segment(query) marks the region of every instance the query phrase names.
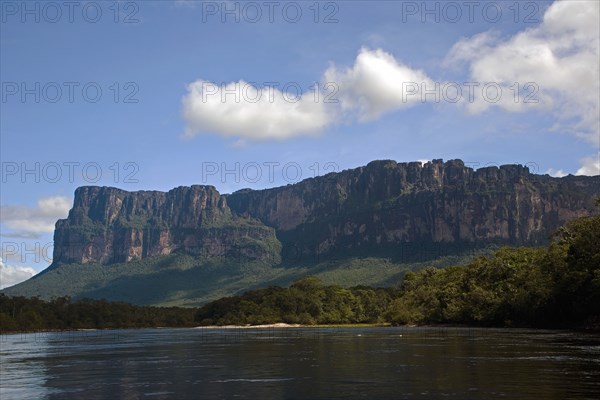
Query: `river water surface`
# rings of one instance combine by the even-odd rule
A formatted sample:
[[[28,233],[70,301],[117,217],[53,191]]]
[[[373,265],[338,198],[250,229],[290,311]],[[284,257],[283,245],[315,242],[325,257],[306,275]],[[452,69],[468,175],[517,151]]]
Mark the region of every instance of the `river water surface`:
[[[600,399],[600,336],[569,332],[495,329],[429,328],[347,328],[197,329],[155,329],[0,335],[1,374],[0,399],[252,399],[510,399]]]

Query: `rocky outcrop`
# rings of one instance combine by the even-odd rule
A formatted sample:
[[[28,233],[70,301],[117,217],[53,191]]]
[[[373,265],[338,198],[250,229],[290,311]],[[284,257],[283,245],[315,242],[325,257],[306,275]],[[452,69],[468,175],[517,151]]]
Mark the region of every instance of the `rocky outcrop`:
[[[254,260],[277,260],[283,246],[294,246],[299,253],[324,255],[355,250],[367,255],[379,249],[406,243],[489,244],[537,245],[546,242],[550,234],[567,220],[594,213],[594,197],[600,196],[600,177],[574,177],[555,178],[531,174],[527,168],[519,165],[509,165],[472,170],[458,160],[447,161],[434,160],[423,165],[419,162],[374,161],[363,167],[305,180],[294,185],[258,191],[245,190],[222,196],[211,186],[180,187],[167,192],[130,192],[108,187],[83,187],[76,190],[74,204],[67,219],[58,221],[55,230],[54,261],[59,263],[122,262],[180,251],[197,253],[208,258],[234,256]]]
[[[81,187],[76,190],[74,204],[67,219],[57,221],[54,237],[54,263],[83,263],[94,262],[109,263],[124,262],[182,251],[194,253],[207,258],[216,257],[246,257],[250,259],[272,258],[271,247],[277,250],[277,241],[274,230],[253,219],[233,215],[227,206],[225,197],[220,195],[213,186],[177,187],[167,193],[154,191],[129,192],[109,187]]]
[[[237,214],[252,216],[277,229],[279,239],[286,245],[292,244],[304,252],[323,253],[390,246],[400,243],[459,243],[484,246],[489,243],[500,243],[518,245],[535,245],[547,242],[549,235],[563,223],[573,218],[590,215],[594,210],[594,197],[600,195],[600,177],[571,176],[560,178],[530,174],[528,168],[518,165],[507,165],[474,170],[465,166],[461,160],[434,160],[423,165],[419,162],[399,163],[392,161],[374,161],[364,167],[305,180],[295,185],[259,191],[239,191],[227,197],[228,204]]]

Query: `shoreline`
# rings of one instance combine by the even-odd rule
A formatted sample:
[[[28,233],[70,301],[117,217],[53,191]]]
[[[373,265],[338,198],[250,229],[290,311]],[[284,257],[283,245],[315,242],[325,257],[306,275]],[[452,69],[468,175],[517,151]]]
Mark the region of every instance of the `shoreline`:
[[[222,326],[217,325],[197,326],[193,327],[193,329],[259,329],[282,328],[292,328],[307,327],[307,325],[296,324],[280,323],[274,323],[272,324],[248,325],[220,325]]]
[[[247,325],[215,325],[197,326],[192,329],[262,329],[285,328],[358,328],[381,327],[390,327],[393,325],[384,323],[364,324],[323,324],[311,325],[299,324],[277,323],[273,323],[271,324]],[[416,325],[406,325],[406,327],[416,327]]]
[[[227,330],[278,329],[291,329],[295,328],[312,329],[328,329],[336,328],[341,329],[364,328],[393,328],[416,329],[422,328],[437,329],[504,329],[542,331],[566,331],[596,334],[600,334],[600,329],[586,327],[554,328],[516,327],[488,326],[454,325],[393,325],[388,323],[346,324],[321,324],[311,325],[280,323],[273,323],[271,324],[247,325],[215,325],[174,327],[162,326],[111,328],[87,328],[65,329],[31,330],[33,331],[0,331],[0,336],[11,335],[61,333],[71,333],[78,332],[83,333],[90,332],[104,332],[122,330],[161,329]]]

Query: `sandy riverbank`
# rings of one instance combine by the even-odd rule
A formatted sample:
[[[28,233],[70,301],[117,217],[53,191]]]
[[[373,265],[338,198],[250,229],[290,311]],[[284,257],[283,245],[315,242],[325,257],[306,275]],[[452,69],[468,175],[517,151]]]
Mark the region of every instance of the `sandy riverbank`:
[[[310,327],[306,325],[295,324],[279,323],[274,324],[252,325],[227,325],[219,326],[215,325],[203,326],[198,326],[194,328],[201,329],[254,329],[277,328],[289,328]]]
[[[200,326],[194,327],[197,329],[254,329],[277,328],[348,328],[383,327],[389,327],[391,324],[333,324],[311,325],[294,324],[280,323],[276,323],[272,324],[252,325],[224,325],[220,326],[216,325]]]

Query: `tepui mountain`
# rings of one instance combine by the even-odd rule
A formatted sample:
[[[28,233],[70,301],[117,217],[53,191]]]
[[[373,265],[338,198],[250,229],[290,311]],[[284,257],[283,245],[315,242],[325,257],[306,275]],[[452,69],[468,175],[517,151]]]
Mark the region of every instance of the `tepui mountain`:
[[[407,269],[433,264],[442,256],[460,256],[474,250],[503,245],[544,245],[554,231],[570,219],[591,215],[595,212],[594,198],[600,195],[600,176],[569,176],[561,178],[532,174],[526,166],[512,165],[471,169],[460,160],[400,163],[385,160],[372,162],[365,166],[304,180],[295,184],[263,190],[244,189],[230,194],[220,194],[214,186],[177,187],[167,192],[151,191],[130,192],[116,188],[87,186],[78,188],[68,217],[55,223],[53,263],[49,268],[30,280],[5,290],[9,295],[96,297],[145,304],[197,305],[220,296],[275,283],[280,284],[306,274],[322,275],[329,282],[347,285],[366,284],[390,285]],[[420,251],[428,257],[411,258]]]

